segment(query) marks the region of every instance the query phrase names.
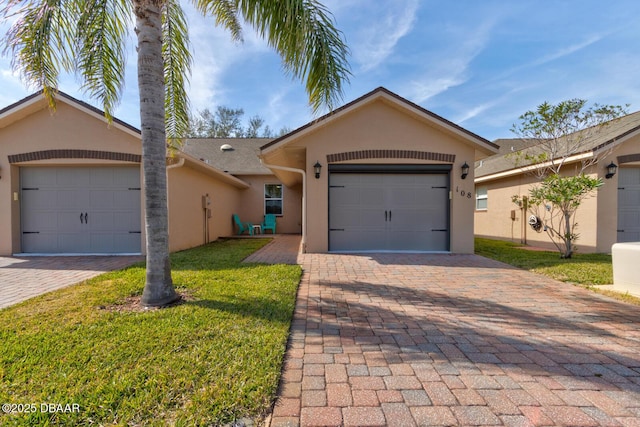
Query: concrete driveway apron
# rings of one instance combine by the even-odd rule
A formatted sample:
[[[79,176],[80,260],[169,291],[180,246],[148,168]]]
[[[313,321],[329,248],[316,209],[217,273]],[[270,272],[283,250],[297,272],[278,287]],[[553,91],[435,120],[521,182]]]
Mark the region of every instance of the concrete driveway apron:
[[[145,258],[141,256],[61,256],[59,257],[0,257],[0,309],[20,302],[38,295],[68,286],[96,276],[105,272],[123,268]]]
[[[640,426],[640,308],[474,255],[379,254],[367,255],[303,254],[297,259],[304,269],[278,398],[271,419],[271,426],[324,426],[507,425]]]

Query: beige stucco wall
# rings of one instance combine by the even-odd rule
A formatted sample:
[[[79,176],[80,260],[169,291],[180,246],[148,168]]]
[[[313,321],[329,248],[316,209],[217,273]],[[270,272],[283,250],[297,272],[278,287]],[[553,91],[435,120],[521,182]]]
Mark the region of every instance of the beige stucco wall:
[[[242,221],[250,222],[254,224],[261,224],[264,218],[264,184],[282,184],[282,182],[272,175],[241,175],[237,177],[250,185],[250,188],[243,190],[241,202],[237,208],[237,213]],[[279,234],[300,234],[302,229],[302,185],[295,185],[291,187],[283,186],[283,215],[276,218],[276,232]]]
[[[598,164],[587,170],[588,175],[602,178],[604,183],[593,195],[585,200],[576,213],[577,231],[579,238],[577,242],[578,251],[584,253],[610,253],[611,247],[617,240],[618,173],[610,179],[605,179],[606,171],[605,166],[612,161],[621,167],[640,167],[640,162],[621,164],[617,157],[632,154],[640,154],[640,137],[636,137],[623,143],[607,156],[601,159]],[[474,216],[475,232],[477,236],[502,239],[520,243],[526,240],[527,244],[555,250],[555,247],[545,232],[538,233],[525,223],[530,213],[524,212],[511,202],[512,195],[528,195],[529,188],[538,182],[534,176],[523,174],[476,184],[478,187],[485,186],[488,190],[488,209],[484,211],[476,211]],[[515,210],[515,220],[511,219],[511,210]],[[574,170],[573,166],[569,166],[567,172]]]
[[[8,255],[21,252],[20,241],[20,200],[14,200],[14,193],[19,194],[20,189],[19,178],[19,167],[36,167],[42,165],[70,166],[107,164],[112,165],[133,163],[104,160],[66,159],[56,159],[24,162],[10,165],[8,161],[8,155],[55,149],[73,149],[107,151],[140,154],[140,139],[113,126],[109,127],[102,120],[68,105],[63,102],[58,102],[56,111],[53,115],[46,106],[0,129],[0,255]]]
[[[474,217],[476,236],[494,238],[511,241],[554,250],[556,249],[551,240],[544,231],[537,232],[528,225],[527,221],[531,213],[520,208],[512,202],[512,195],[528,196],[530,188],[537,184],[538,180],[534,177],[529,175],[519,175],[514,177],[497,180],[487,183],[477,184],[477,187],[487,187],[487,210],[477,210]],[[579,224],[577,231],[580,235],[578,246],[580,252],[590,253],[596,250],[595,223],[597,219],[597,199],[595,194],[585,200],[576,214],[576,220]],[[544,215],[539,215],[540,219],[545,219]],[[512,219],[512,210],[514,214]]]
[[[450,202],[450,250],[454,253],[473,253],[473,220],[474,198],[465,196],[469,192],[473,192],[473,172],[463,181],[460,177],[460,169],[463,163],[473,164],[475,151],[473,147],[435,126],[430,125],[384,102],[376,102],[368,104],[334,120],[327,126],[319,127],[316,131],[306,135],[299,141],[292,144],[290,148],[295,150],[296,146],[306,148],[307,195],[307,252],[326,252],[328,248],[328,178],[327,155],[352,151],[372,149],[395,149],[433,152],[456,155],[455,162],[452,167],[450,187],[453,193]],[[394,164],[437,164],[439,162],[392,158],[388,159],[367,159],[339,163]],[[320,179],[315,179],[313,167],[318,160],[323,167]]]
[[[168,169],[169,235],[170,251],[175,251],[197,246],[213,241],[222,236],[228,236],[233,233],[231,217],[238,205],[243,191],[220,181],[211,176],[188,167],[184,166]],[[205,219],[206,213],[203,208],[202,197],[208,194],[210,202],[211,217]],[[205,242],[205,226],[208,227],[208,240]]]

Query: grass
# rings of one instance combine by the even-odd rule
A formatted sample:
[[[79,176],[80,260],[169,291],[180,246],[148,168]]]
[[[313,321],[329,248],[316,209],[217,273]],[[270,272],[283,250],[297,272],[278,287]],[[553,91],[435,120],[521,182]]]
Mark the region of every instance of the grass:
[[[561,259],[559,252],[522,249],[520,244],[511,242],[479,238],[475,239],[475,250],[476,254],[490,258],[527,270],[542,274],[560,281],[569,282],[588,286],[609,284],[613,284],[613,273],[611,256],[606,254],[574,254],[571,259]]]
[[[581,285],[602,294],[636,305],[640,305],[640,299],[630,295],[608,290],[604,287],[595,287],[599,285],[609,285],[613,283],[613,272],[611,255],[603,254],[574,254],[571,259],[561,259],[559,253],[554,251],[542,251],[522,249],[520,245],[512,242],[480,238],[475,238],[475,253],[482,256],[500,261],[513,266],[541,274],[554,279],[575,284]]]
[[[219,425],[244,417],[260,420],[269,410],[276,392],[301,271],[299,266],[242,264],[241,260],[268,242],[262,239],[223,241],[171,255],[174,283],[179,292],[190,295],[185,303],[169,308],[142,312],[123,309],[131,297],[140,295],[144,284],[144,265],[139,265],[100,276],[82,284],[56,291],[0,311],[0,403],[27,404],[36,403],[79,404],[79,412],[65,414],[36,412],[28,414],[0,415],[1,425]]]

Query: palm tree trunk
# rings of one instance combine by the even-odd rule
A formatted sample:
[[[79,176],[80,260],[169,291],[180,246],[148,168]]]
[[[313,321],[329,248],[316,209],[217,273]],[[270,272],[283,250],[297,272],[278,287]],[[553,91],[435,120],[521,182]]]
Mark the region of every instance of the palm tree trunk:
[[[146,281],[141,301],[144,306],[162,306],[178,300],[179,296],[175,291],[172,282],[169,257],[166,154],[164,91],[164,65],[162,59],[162,39],[161,6],[159,0],[135,0],[134,4],[136,19],[136,31],[138,39],[138,79],[140,102],[142,145],[142,159],[145,199],[146,255],[147,260],[146,271]]]

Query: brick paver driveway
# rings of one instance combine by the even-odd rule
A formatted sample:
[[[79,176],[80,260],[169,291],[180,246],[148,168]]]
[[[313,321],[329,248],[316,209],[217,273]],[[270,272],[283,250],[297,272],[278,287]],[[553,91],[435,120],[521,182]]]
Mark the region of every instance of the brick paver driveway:
[[[308,254],[298,257],[304,269],[278,400],[272,416],[271,426],[299,425],[394,426],[433,425],[554,425],[589,426],[640,425],[640,309],[567,284],[560,283],[483,258],[469,255],[361,255]]]
[[[144,259],[143,256],[65,256],[63,257],[0,257],[0,309],[50,291],[71,285],[109,271],[119,269]]]

